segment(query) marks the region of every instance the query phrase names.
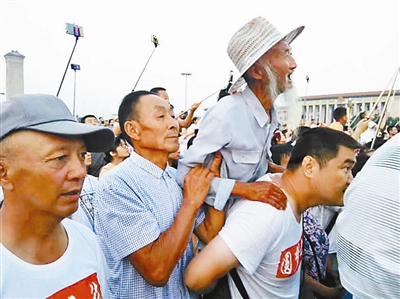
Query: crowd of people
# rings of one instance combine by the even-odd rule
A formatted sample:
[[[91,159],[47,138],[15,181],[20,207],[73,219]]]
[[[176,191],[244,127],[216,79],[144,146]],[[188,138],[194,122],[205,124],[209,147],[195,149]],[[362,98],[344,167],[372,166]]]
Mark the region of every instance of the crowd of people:
[[[116,119],[105,120],[92,114],[76,120],[62,100],[52,95],[38,94],[15,96],[1,105],[0,146],[0,298],[201,298],[205,299],[228,298],[400,298],[400,189],[400,137],[397,126],[376,125],[371,113],[363,113],[353,129],[349,127],[346,108],[339,106],[333,112],[334,121],[329,126],[313,122],[290,129],[279,122],[275,101],[282,93],[290,99],[293,85],[291,77],[297,66],[290,45],[305,30],[303,25],[283,35],[264,17],[256,17],[242,26],[230,39],[227,52],[239,73],[238,78],[221,91],[218,101],[200,118],[194,115],[201,103],[194,103],[186,113],[176,114],[165,87],[130,92],[121,101]]]

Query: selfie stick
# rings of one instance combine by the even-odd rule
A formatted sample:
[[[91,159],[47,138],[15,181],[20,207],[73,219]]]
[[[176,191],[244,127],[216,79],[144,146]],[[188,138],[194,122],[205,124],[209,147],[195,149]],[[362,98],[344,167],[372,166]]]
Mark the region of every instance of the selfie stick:
[[[77,44],[79,37],[83,37],[83,28],[74,24],[72,24],[66,23],[66,33],[72,35],[74,35],[76,39],[75,38],[75,43],[71,54],[69,59],[63,76],[56,96],[58,97],[59,94],[69,66]]]
[[[157,37],[154,35],[152,35],[151,38],[151,40],[155,47],[154,48],[151,54],[142,71],[133,89],[132,88],[132,92],[134,92],[137,85],[141,77],[149,62],[155,50],[159,44]]]
[[[229,89],[232,85],[233,79],[233,71],[231,70],[230,72],[228,84],[226,88],[225,89],[227,93]],[[218,92],[222,91],[221,90],[217,90],[217,91],[211,94],[199,102],[200,105],[203,101],[204,101],[212,96]],[[189,111],[190,109],[190,108],[185,111],[181,112],[178,116],[175,117],[178,118],[182,115]]]
[[[397,78],[398,69],[397,68],[396,72],[388,83],[384,90],[383,89],[377,100],[369,112],[369,114],[367,116],[368,120],[369,119],[374,111],[377,107],[384,93],[387,89],[389,85],[393,80],[395,78]]]
[[[387,99],[383,108],[383,110],[381,114],[374,137],[371,144],[370,150],[372,150],[374,146],[377,136],[377,135],[380,130],[384,116],[386,113],[389,101],[392,99],[393,100],[395,93],[394,87],[397,80],[397,77],[398,73],[396,73],[396,75],[393,81],[392,87],[388,94]],[[393,92],[393,96],[390,98],[392,92]]]
[[[201,103],[215,94],[221,90],[219,88],[218,90],[208,96],[199,102],[197,103],[201,104]],[[182,112],[177,116],[174,118],[178,118],[190,110],[191,108],[188,109]]]

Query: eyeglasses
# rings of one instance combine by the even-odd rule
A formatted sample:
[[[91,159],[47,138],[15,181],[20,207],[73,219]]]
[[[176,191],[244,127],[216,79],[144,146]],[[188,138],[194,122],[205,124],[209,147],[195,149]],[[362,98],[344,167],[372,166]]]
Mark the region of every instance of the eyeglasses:
[[[124,140],[121,140],[120,145],[122,147],[128,149],[129,148],[129,144]]]

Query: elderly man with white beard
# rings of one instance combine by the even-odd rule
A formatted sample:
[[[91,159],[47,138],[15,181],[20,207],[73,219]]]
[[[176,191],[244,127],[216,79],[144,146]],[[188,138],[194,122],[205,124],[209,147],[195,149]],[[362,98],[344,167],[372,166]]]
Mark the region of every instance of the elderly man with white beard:
[[[286,35],[282,35],[272,24],[262,17],[256,17],[241,27],[233,36],[229,42],[227,51],[230,58],[236,66],[240,74],[229,90],[231,95],[224,97],[213,106],[207,110],[200,125],[198,134],[193,144],[179,162],[178,169],[179,180],[182,185],[184,178],[191,168],[207,160],[216,152],[220,151],[223,157],[223,161],[221,165],[221,178],[214,178],[212,182],[206,202],[217,209],[222,210],[229,198],[244,198],[252,200],[265,202],[281,210],[285,209],[287,199],[283,192],[276,186],[270,182],[256,180],[267,172],[283,172],[282,168],[269,161],[271,140],[275,130],[279,125],[277,113],[274,102],[279,95],[292,89],[293,85],[291,77],[297,65],[292,55],[290,44],[303,30],[304,26],[298,27]],[[246,83],[247,87],[242,92],[232,93]]]

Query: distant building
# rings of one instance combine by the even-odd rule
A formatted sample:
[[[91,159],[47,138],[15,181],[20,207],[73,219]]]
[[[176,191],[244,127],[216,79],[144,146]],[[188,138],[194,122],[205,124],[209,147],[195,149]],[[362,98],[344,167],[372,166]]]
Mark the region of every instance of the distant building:
[[[6,62],[6,101],[8,101],[11,97],[15,95],[24,93],[24,69],[23,65],[25,56],[16,51],[13,50],[5,55],[4,55]]]
[[[329,124],[333,121],[332,112],[336,107],[343,106],[347,108],[349,119],[363,111],[367,111],[372,108],[382,91],[374,91],[370,92],[360,92],[352,93],[334,94],[311,96],[306,96],[300,97],[298,103],[292,104],[289,108],[282,100],[278,106],[278,114],[283,125],[291,122],[294,114],[296,119],[294,126],[298,125],[301,118],[307,123],[314,119],[318,120],[316,122]],[[394,98],[390,100],[387,111],[389,111],[391,117],[400,117],[400,94],[398,91]],[[379,114],[383,109],[388,97],[388,90],[383,95],[376,110]],[[299,117],[290,110],[297,110],[302,109]]]
[[[332,113],[335,108],[339,106],[343,106],[347,108],[349,118],[363,111],[369,111],[374,105],[382,91],[375,91],[371,92],[363,92],[312,96],[301,97],[303,119],[307,121],[311,120],[313,118],[321,122],[329,124],[333,121]],[[387,109],[392,117],[396,117],[400,116],[400,95],[398,92],[393,99],[391,94]],[[388,98],[388,91],[385,91],[376,110],[379,114],[382,111]]]

